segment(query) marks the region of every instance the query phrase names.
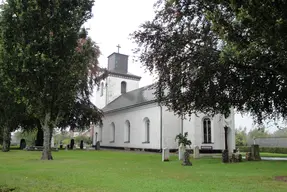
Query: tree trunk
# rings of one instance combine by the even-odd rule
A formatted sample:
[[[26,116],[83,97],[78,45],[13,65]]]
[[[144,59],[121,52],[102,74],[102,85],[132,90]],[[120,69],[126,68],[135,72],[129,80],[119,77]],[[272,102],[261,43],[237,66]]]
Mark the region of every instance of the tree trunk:
[[[50,138],[51,132],[48,122],[49,124],[50,118],[50,114],[48,114],[50,113],[46,114],[45,120],[42,126],[42,127],[44,134],[43,150],[41,160],[53,160],[51,150],[51,145]]]
[[[3,131],[3,142],[2,151],[4,152],[8,152],[10,150],[10,146],[11,134],[8,126],[4,126]]]

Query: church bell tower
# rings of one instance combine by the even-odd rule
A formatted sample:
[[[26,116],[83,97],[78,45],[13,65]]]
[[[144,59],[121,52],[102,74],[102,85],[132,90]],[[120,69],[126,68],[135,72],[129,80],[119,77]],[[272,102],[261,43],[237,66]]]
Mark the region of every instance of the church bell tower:
[[[119,53],[119,49],[120,47],[118,44],[118,51],[117,53],[115,52],[108,56],[108,65],[107,69],[101,69],[106,72],[105,73],[105,78],[102,78],[97,90],[95,101],[95,105],[101,109],[118,97],[128,92],[139,88],[139,82],[141,78],[140,76],[135,75],[128,72],[128,57],[130,56],[123,54]]]

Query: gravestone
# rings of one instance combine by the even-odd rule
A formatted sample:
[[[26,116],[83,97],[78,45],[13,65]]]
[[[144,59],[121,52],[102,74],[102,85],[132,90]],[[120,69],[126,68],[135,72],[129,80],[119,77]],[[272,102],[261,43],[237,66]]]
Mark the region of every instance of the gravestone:
[[[95,150],[100,150],[100,141],[97,141],[95,146]]]
[[[26,143],[25,139],[21,139],[20,142],[20,149],[25,149],[26,147]]]
[[[84,144],[83,146],[83,140],[81,140],[80,143],[80,149],[83,149]]]
[[[70,144],[70,149],[73,149],[74,147],[74,139],[71,139]]]
[[[183,145],[184,144],[180,144],[179,149],[179,153],[178,154],[179,160],[183,160],[184,156],[184,151],[185,153],[186,149]]]
[[[259,145],[254,144],[256,145],[251,145],[251,156],[252,160],[259,161],[261,160],[259,148]]]
[[[229,161],[229,155],[228,150],[223,150],[222,155],[222,162],[224,163],[228,163]]]
[[[199,146],[195,146],[194,148],[193,155],[194,160],[195,159],[200,158]]]
[[[169,149],[168,148],[164,148],[162,152],[162,161],[169,161],[169,157],[170,153],[169,155]]]

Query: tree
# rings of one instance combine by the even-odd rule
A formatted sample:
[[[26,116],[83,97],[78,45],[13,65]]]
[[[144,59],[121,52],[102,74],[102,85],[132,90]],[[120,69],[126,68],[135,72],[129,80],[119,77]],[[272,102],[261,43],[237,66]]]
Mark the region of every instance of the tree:
[[[11,132],[15,131],[19,126],[24,119],[27,118],[27,112],[25,106],[22,104],[17,103],[14,99],[13,95],[9,92],[9,89],[2,83],[5,82],[0,73],[0,129],[2,133],[1,137],[2,149],[3,152],[7,152],[10,150]],[[1,61],[0,62],[0,66],[2,66]],[[29,127],[28,123],[26,126]]]
[[[3,66],[1,70],[5,77],[5,85],[8,87],[14,87],[11,91],[19,103],[24,103],[29,113],[39,120],[44,133],[44,147],[41,159],[46,160],[52,160],[51,147],[51,133],[55,127],[62,126],[61,122],[65,120],[67,115],[75,108],[75,103],[79,103],[83,106],[88,107],[90,103],[89,98],[91,94],[97,69],[99,49],[91,39],[87,37],[85,30],[80,31],[82,26],[91,16],[91,10],[95,0],[88,0],[84,1],[78,0],[65,1],[53,0],[43,0],[19,1],[7,0],[2,10],[1,23],[1,37],[3,41],[3,51],[1,57],[4,58]],[[101,114],[99,110],[95,108],[91,108],[95,118],[89,121],[100,121]]]
[[[276,130],[272,135],[272,136],[277,137],[287,137],[287,128],[281,128],[283,129]]]
[[[131,36],[140,47],[134,52],[139,53],[139,59],[150,72],[155,72],[158,77],[158,81],[155,85],[157,99],[178,114],[191,114],[199,111],[212,115],[220,113],[228,116],[232,106],[242,113],[249,112],[259,124],[265,119],[271,118],[275,119],[281,116],[285,118],[287,114],[287,96],[287,76],[286,53],[287,41],[285,30],[287,26],[287,17],[286,12],[287,2],[282,0],[275,1],[271,0],[256,1],[222,0],[173,0],[165,1],[159,0],[156,5],[156,15],[154,19],[141,25],[140,29],[134,32]]]
[[[248,138],[249,140],[253,140],[255,138],[265,137],[269,137],[272,135],[265,129],[267,128],[261,127],[263,128],[258,129],[260,128],[254,128],[248,132]]]
[[[239,127],[239,128],[235,130],[236,146],[246,146],[247,144],[247,135],[246,126],[244,129],[241,127]]]
[[[36,130],[28,132],[23,130],[19,131],[17,131],[14,133],[15,137],[17,140],[18,141],[20,142],[21,139],[25,139],[27,145],[34,145],[35,140],[36,138],[37,132]]]
[[[81,140],[83,140],[83,142],[89,145],[92,144],[92,138],[84,135],[80,135],[76,137],[75,138],[75,142],[78,144],[80,144]]]

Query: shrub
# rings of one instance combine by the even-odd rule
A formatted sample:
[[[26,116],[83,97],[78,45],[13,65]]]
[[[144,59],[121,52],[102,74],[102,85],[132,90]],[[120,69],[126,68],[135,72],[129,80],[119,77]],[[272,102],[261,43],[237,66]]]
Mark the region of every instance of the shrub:
[[[260,147],[259,145],[260,152],[272,153],[276,153],[287,154],[287,148],[277,147]],[[250,148],[251,147],[245,146],[242,146],[238,147],[240,152],[249,152],[251,151]]]

